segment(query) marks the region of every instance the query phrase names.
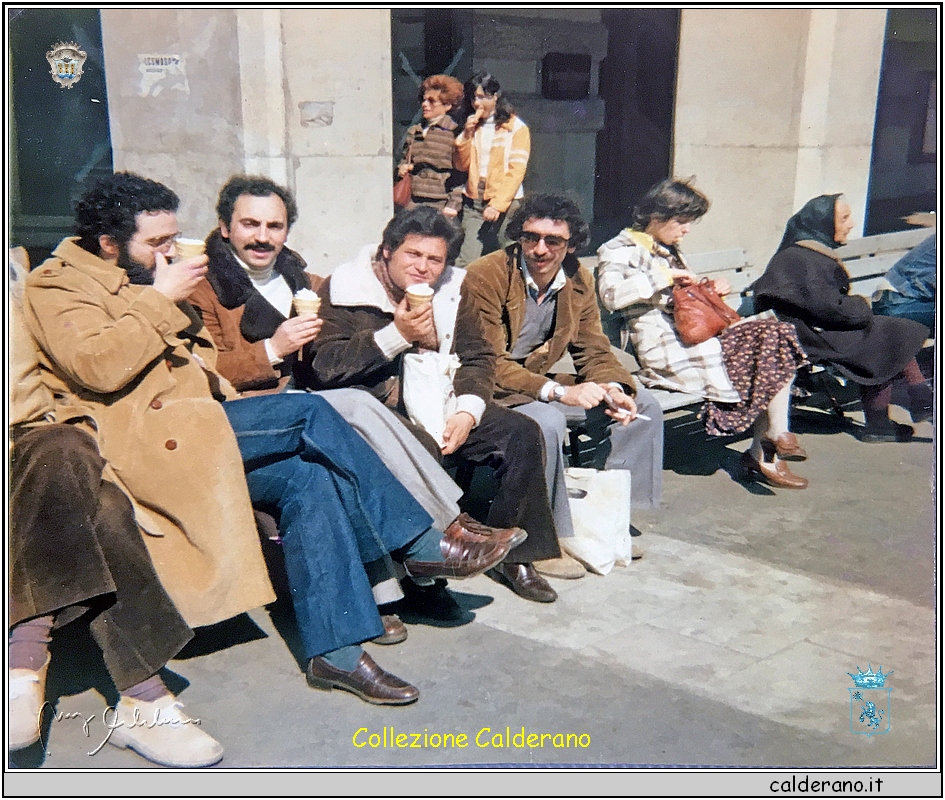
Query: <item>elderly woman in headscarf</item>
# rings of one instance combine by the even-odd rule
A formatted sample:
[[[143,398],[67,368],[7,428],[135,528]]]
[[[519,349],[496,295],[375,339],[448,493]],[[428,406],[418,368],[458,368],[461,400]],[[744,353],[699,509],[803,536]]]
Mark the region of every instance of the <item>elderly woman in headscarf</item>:
[[[866,423],[861,439],[868,442],[908,441],[914,433],[913,427],[891,421],[888,414],[893,382],[898,378],[906,381],[910,403],[910,414],[914,422],[931,419],[933,395],[914,358],[928,335],[928,329],[912,320],[874,315],[866,298],[850,294],[850,278],[842,262],[832,251],[845,243],[854,225],[850,206],[840,193],[815,197],[788,221],[780,246],[761,277],[754,284],[755,308],[774,310],[780,319],[791,322],[797,330],[801,343],[813,361],[831,364],[842,374],[859,385]]]

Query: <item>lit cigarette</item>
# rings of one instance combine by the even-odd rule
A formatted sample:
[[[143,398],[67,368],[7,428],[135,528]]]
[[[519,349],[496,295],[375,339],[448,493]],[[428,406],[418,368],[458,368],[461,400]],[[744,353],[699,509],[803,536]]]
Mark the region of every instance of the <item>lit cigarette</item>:
[[[651,419],[648,415],[638,413],[635,418],[647,421],[651,421]]]

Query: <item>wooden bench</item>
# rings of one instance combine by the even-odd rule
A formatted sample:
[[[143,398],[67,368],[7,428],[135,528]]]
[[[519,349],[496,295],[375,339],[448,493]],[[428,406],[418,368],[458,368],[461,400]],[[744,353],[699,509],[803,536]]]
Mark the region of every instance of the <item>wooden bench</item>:
[[[910,230],[876,235],[853,240],[835,250],[834,253],[843,260],[851,279],[851,293],[859,294],[869,300],[888,270],[905,254],[934,233],[934,229],[926,228]]]

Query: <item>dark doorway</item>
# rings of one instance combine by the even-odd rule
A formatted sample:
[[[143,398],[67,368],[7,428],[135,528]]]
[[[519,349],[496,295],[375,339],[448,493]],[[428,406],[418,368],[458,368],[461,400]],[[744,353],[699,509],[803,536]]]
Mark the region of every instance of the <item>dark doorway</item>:
[[[472,12],[448,9],[394,8],[391,12],[393,138],[395,161],[399,159],[404,134],[407,128],[421,119],[418,98],[419,83],[432,74],[449,74],[464,82],[472,75]]]
[[[112,163],[99,10],[80,8],[8,9],[10,51],[11,122],[9,146],[11,163],[10,202],[11,245],[25,245],[35,266],[72,229],[73,205],[87,179],[112,172]],[[59,43],[75,43],[86,55],[80,79],[68,88],[54,82],[46,54]]]
[[[937,81],[939,59],[937,53],[939,27],[936,8],[891,8],[887,15],[887,24],[873,141],[867,210],[864,234],[868,235],[910,228],[902,218],[914,212],[937,211],[936,187],[938,134],[937,121],[939,91]]]
[[[679,11],[675,9],[623,9],[602,11],[602,20],[608,30],[608,52],[600,67],[599,94],[605,101],[605,123],[597,138],[595,197],[595,232],[607,239],[629,223],[629,213],[635,200],[653,184],[670,174],[672,155],[672,132],[678,48]]]

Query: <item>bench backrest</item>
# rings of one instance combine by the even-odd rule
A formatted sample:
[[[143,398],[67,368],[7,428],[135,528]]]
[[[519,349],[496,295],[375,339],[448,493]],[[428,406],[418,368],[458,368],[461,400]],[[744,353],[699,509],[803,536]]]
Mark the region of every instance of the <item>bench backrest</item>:
[[[907,252],[930,236],[935,230],[928,228],[917,229],[876,235],[853,240],[833,252],[843,260],[851,279],[851,292],[870,298],[887,271]]]

